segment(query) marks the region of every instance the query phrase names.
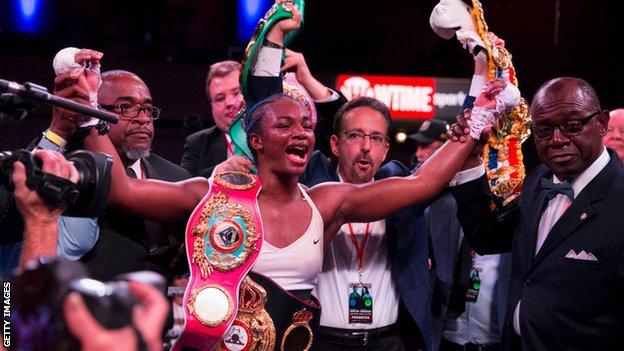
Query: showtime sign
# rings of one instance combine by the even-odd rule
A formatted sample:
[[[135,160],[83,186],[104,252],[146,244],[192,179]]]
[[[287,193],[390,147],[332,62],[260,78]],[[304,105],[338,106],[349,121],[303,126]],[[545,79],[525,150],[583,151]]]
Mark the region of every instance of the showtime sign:
[[[383,102],[390,108],[393,118],[404,119],[431,119],[435,117],[444,117],[448,114],[454,115],[458,113],[459,109],[466,95],[470,82],[469,80],[426,77],[380,76],[370,75],[338,75],[336,87],[348,100],[361,96],[373,97]],[[436,91],[436,85],[438,90],[442,87],[444,91]]]

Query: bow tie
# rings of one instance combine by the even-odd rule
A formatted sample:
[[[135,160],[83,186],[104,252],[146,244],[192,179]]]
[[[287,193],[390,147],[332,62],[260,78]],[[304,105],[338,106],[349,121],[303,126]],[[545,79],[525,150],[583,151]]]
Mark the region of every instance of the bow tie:
[[[574,191],[570,182],[568,181],[564,181],[560,183],[555,183],[549,178],[542,178],[541,183],[542,188],[546,191],[546,196],[550,201],[554,198],[559,194],[567,196],[570,200],[574,200]]]

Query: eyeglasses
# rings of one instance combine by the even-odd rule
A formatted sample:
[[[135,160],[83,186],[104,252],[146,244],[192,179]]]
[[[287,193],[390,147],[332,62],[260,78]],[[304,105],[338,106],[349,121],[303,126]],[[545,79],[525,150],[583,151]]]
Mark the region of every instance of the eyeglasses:
[[[160,115],[161,109],[150,105],[146,105],[142,106],[136,105],[125,104],[121,105],[99,105],[102,107],[120,114],[122,117],[122,119],[133,119],[137,117],[141,111],[147,116],[154,120],[158,119]]]
[[[346,131],[340,134],[345,136],[347,142],[354,144],[362,143],[365,137],[368,136],[372,145],[379,146],[384,144],[388,142],[389,138],[385,135],[378,133],[367,134],[360,131]]]
[[[532,129],[533,133],[537,139],[547,139],[551,138],[553,134],[555,129],[557,129],[563,134],[567,137],[575,136],[581,133],[585,124],[587,124],[591,119],[597,115],[598,115],[603,111],[597,111],[581,119],[573,120],[568,121],[563,124],[555,125],[539,125],[533,124]]]
[[[214,104],[217,105],[221,105],[225,103],[228,96],[229,95],[235,97],[233,98],[238,98],[241,94],[241,90],[236,90],[226,94],[227,93],[218,94],[214,97],[210,97],[210,101]]]

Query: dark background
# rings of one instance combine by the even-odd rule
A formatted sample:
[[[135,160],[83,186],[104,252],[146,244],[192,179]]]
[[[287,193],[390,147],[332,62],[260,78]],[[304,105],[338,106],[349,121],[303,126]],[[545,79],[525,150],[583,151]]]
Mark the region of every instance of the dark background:
[[[40,1],[45,14],[40,34],[26,34],[15,31],[14,9],[16,1],[0,0],[0,78],[21,82],[30,81],[51,87],[54,76],[51,65],[52,58],[59,49],[69,46],[91,48],[104,52],[103,69],[125,69],[135,72],[145,80],[157,105],[164,110],[162,119],[156,122],[155,152],[178,163],[186,131],[182,126],[182,118],[191,112],[202,117],[206,126],[212,125],[209,106],[204,94],[205,73],[210,63],[229,58],[239,60],[245,43],[238,40],[236,34],[237,1],[231,0],[78,1],[74,0]],[[336,75],[342,73],[436,76],[469,78],[472,73],[472,58],[453,40],[445,41],[435,35],[429,26],[429,14],[438,1],[384,1],[354,0],[332,1],[310,0],[306,3],[305,26],[291,48],[303,52],[311,69],[322,81],[331,86]],[[540,0],[485,0],[483,4],[489,28],[505,40],[513,57],[523,95],[529,99],[536,89],[549,78],[567,75],[585,78],[596,88],[605,109],[624,106],[624,65],[621,55],[622,33],[620,1]],[[49,109],[40,108],[18,127],[0,127],[0,151],[24,146],[49,124]],[[415,145],[394,143],[391,156],[408,161]]]

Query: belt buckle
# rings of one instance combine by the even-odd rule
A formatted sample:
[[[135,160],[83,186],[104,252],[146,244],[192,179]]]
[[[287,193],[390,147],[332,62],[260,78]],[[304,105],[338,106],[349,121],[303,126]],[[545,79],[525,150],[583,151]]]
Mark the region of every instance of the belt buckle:
[[[368,331],[365,331],[361,332],[352,332],[351,335],[354,336],[362,336],[363,338],[363,342],[362,346],[367,346],[369,341],[369,333]]]

